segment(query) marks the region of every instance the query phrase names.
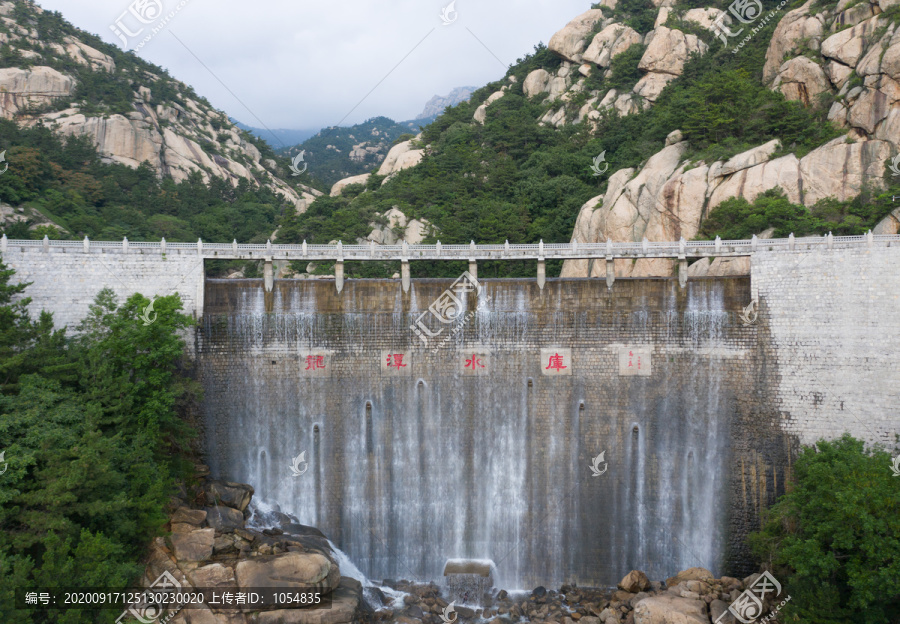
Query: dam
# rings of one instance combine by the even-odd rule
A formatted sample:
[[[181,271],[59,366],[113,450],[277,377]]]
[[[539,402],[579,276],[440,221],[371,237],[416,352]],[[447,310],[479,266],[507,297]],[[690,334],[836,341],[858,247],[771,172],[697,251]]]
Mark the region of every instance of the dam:
[[[80,299],[109,284],[119,295],[180,293],[197,321],[192,346],[204,391],[203,435],[213,476],[253,484],[262,504],[323,530],[369,578],[439,579],[447,559],[491,559],[496,585],[510,589],[575,582],[582,586],[612,584],[635,567],[657,580],[694,565],[737,576],[753,567],[744,538],[759,525],[761,512],[783,492],[798,446],[845,433],[892,448],[900,429],[897,401],[900,385],[900,237],[868,237],[716,245],[703,253],[750,255],[750,277],[691,279],[578,279],[412,280],[347,280],[339,290],[333,280],[206,280],[202,268],[212,246],[160,249],[135,245],[84,250],[8,241],[2,257],[21,281],[31,281],[32,311],[48,308],[66,323],[77,321]],[[691,244],[636,245],[621,253],[693,257]],[[606,249],[567,245],[551,250],[565,257],[608,257]],[[446,312],[447,292],[455,293],[454,323],[435,321],[435,310]]]

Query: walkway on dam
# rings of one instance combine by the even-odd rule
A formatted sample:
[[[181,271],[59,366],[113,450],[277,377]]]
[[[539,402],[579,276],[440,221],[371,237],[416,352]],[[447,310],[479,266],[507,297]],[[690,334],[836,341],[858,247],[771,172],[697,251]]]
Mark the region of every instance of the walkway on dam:
[[[679,279],[684,286],[687,279],[687,260],[708,257],[733,257],[750,256],[761,251],[798,251],[900,244],[900,235],[875,235],[870,231],[861,236],[823,236],[796,238],[792,234],[787,238],[776,239],[722,240],[717,237],[714,241],[649,242],[646,238],[641,243],[582,243],[578,242],[546,244],[496,244],[442,245],[439,241],[433,245],[410,245],[405,242],[396,245],[358,244],[308,245],[305,241],[299,245],[264,244],[208,243],[199,240],[195,243],[135,242],[124,239],[120,242],[73,241],[53,240],[8,240],[5,235],[0,240],[0,254],[13,250],[59,254],[121,254],[159,256],[168,254],[191,255],[205,259],[238,260],[260,260],[264,262],[265,289],[270,290],[272,281],[272,262],[276,260],[300,260],[310,262],[334,262],[338,290],[342,290],[345,261],[400,261],[404,290],[409,288],[409,262],[414,261],[468,261],[470,275],[477,277],[477,261],[536,260],[538,284],[543,288],[546,278],[546,260],[594,259],[607,261],[607,282],[611,286],[615,278],[612,260],[621,259],[652,259],[665,258],[679,261]]]

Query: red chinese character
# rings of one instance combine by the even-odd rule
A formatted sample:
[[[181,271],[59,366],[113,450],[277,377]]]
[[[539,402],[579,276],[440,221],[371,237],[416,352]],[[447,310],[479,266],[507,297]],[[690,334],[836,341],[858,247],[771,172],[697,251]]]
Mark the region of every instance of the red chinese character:
[[[638,356],[637,363],[637,367],[640,371],[641,367],[641,361],[640,356]]]
[[[304,370],[312,370],[325,369],[324,356],[316,356],[310,355],[306,357],[307,368]]]
[[[405,364],[403,364],[403,360],[404,354],[392,354],[387,356],[387,361],[388,367],[394,367],[399,368],[408,366]]]
[[[486,367],[481,363],[481,359],[477,358],[476,354],[473,354],[471,359],[466,360],[465,368],[469,368],[471,366],[474,371],[477,367],[484,368]]]
[[[549,365],[545,369],[561,370],[567,368],[566,366],[563,366],[563,357],[557,353],[549,357]]]
[[[629,356],[628,367],[633,367],[633,363],[631,358],[633,357],[633,352],[629,351]]]

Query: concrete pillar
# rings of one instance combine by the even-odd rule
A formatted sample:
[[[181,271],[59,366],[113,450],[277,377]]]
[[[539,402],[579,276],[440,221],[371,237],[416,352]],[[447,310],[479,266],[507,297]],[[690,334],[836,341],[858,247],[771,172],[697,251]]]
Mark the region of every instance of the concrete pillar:
[[[343,288],[344,282],[344,264],[342,260],[335,262],[335,281],[337,292],[341,293]]]
[[[540,290],[543,290],[546,282],[546,264],[545,260],[538,260],[537,267],[537,283]]]
[[[688,265],[687,261],[685,257],[679,258],[678,272],[679,284],[681,288],[685,287],[688,280]]]
[[[608,289],[611,289],[615,280],[615,268],[613,258],[608,256],[606,259],[606,280]]]
[[[264,281],[264,286],[265,292],[272,292],[274,287],[274,274],[272,258],[267,256],[264,260],[264,269],[263,273]]]
[[[473,279],[477,280],[477,263],[474,259],[470,259],[468,271]]]
[[[410,272],[410,265],[408,261],[401,261],[401,277],[403,292],[409,292],[411,283]]]

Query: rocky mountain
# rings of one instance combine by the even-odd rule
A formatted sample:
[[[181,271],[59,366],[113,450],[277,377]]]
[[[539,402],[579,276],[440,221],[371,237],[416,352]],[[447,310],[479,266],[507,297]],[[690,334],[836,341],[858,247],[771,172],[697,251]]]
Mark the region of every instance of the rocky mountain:
[[[411,121],[398,123],[386,117],[375,117],[362,123],[347,127],[328,127],[298,145],[279,151],[291,158],[304,151],[303,162],[307,163],[309,173],[325,187],[329,187],[339,180],[373,171],[383,162],[388,152],[399,137],[417,133],[419,129],[419,123]]]
[[[455,87],[447,96],[440,96],[436,95],[427,102],[422,113],[416,116],[416,120],[430,122],[443,112],[447,107],[454,106],[462,102],[467,101],[478,87]]]
[[[105,162],[121,164],[134,168],[147,162],[159,177],[181,182],[196,172],[205,183],[219,178],[236,187],[244,180],[254,187],[270,189],[302,212],[318,192],[310,187],[282,177],[288,171],[271,150],[232,123],[224,112],[218,111],[186,85],[168,76],[165,71],[102,41],[97,37],[76,29],[56,13],[48,12],[29,0],[0,2],[0,40],[4,48],[0,64],[0,115],[24,127],[44,126],[63,136],[88,137]]]
[[[900,0],[798,0],[787,6],[766,0],[739,22],[723,3],[605,0],[574,19],[510,69],[504,79],[476,91],[470,101],[454,106],[424,130],[420,140],[401,149],[419,155],[376,186],[365,174],[337,182],[319,211],[358,212],[362,223],[396,209],[410,219],[428,220],[434,237],[446,243],[560,240],[587,242],[689,239],[727,235],[847,234],[896,232],[900,219],[896,198],[900,193],[900,64]],[[671,262],[639,261],[616,265],[618,276],[672,275]],[[690,267],[693,275],[747,272],[746,264],[702,261]],[[571,261],[557,268],[562,276],[603,276],[604,264]],[[366,239],[365,228],[327,227],[329,238]],[[301,216],[292,227],[308,236],[316,232]]]

